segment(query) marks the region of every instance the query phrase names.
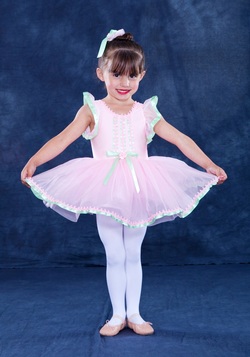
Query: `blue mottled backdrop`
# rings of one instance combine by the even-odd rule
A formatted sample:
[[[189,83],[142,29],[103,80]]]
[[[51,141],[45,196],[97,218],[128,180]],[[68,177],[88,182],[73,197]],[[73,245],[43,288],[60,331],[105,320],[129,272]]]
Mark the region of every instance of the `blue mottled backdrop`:
[[[141,101],[158,94],[160,111],[169,122],[192,137],[212,159],[227,171],[229,179],[224,185],[214,188],[202,201],[198,207],[188,218],[156,226],[149,229],[143,247],[143,262],[148,265],[229,263],[250,261],[249,208],[249,96],[249,0],[219,0],[205,1],[183,0],[144,0],[137,2],[132,0],[108,1],[64,0],[26,1],[2,0],[0,5],[1,55],[0,93],[1,107],[0,151],[1,159],[0,181],[1,189],[0,243],[1,267],[92,265],[105,265],[104,251],[97,234],[94,216],[82,216],[77,224],[70,222],[48,209],[20,183],[20,171],[28,159],[42,144],[61,130],[73,119],[76,112],[82,104],[82,91],[89,91],[97,98],[104,97],[105,91],[95,76],[96,56],[100,42],[110,29],[124,28],[133,33],[136,40],[144,46],[147,58],[147,74],[135,99]],[[59,157],[39,168],[38,172],[47,169],[72,158],[91,154],[89,142],[79,139]],[[151,155],[169,155],[186,160],[177,149],[156,137],[148,149]]]

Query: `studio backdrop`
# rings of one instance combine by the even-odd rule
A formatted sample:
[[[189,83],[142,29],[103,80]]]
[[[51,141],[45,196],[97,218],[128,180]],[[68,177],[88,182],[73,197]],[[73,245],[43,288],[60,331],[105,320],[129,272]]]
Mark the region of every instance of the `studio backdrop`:
[[[133,34],[135,39],[145,48],[147,73],[134,99],[142,102],[156,94],[159,98],[158,107],[164,118],[177,128],[193,138],[212,160],[225,169],[229,178],[225,185],[214,187],[189,217],[149,228],[143,246],[142,257],[144,265],[248,263],[250,258],[249,229],[249,121],[248,113],[249,63],[249,1],[218,0],[206,1],[177,0],[108,1],[64,0],[26,1],[2,0],[0,5],[1,49],[0,99],[1,103],[0,153],[1,157],[0,182],[1,187],[0,244],[1,267],[23,267],[105,265],[104,249],[98,237],[94,215],[82,216],[76,224],[68,221],[44,206],[20,181],[20,173],[27,160],[50,138],[58,133],[71,121],[82,104],[82,91],[88,91],[98,99],[105,97],[105,90],[95,75],[99,45],[110,29],[124,29]],[[41,172],[75,157],[91,156],[90,143],[80,138],[57,158],[39,168],[36,172]],[[155,136],[149,147],[149,154],[176,157],[194,166],[172,145]]]

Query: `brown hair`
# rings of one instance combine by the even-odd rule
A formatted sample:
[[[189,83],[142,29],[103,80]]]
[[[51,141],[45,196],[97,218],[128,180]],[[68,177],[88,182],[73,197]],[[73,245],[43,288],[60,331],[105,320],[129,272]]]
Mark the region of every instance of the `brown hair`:
[[[124,35],[116,37],[113,41],[108,41],[103,55],[99,58],[98,63],[99,68],[105,67],[110,60],[111,63],[110,72],[115,73],[122,74],[128,74],[134,76],[144,72],[145,60],[144,52],[141,46],[134,41],[131,33],[125,33]]]

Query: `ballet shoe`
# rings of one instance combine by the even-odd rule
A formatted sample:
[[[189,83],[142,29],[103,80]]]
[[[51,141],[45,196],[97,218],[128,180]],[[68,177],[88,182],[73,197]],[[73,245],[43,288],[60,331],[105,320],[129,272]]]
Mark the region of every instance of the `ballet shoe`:
[[[131,322],[128,318],[127,323],[128,327],[133,330],[136,334],[141,335],[150,335],[154,333],[154,330],[151,325],[153,324],[149,322],[143,322],[142,324],[138,324]],[[130,317],[131,318],[133,315]]]
[[[100,329],[99,334],[103,336],[109,336],[109,337],[117,335],[120,331],[124,329],[126,325],[126,320],[123,320],[120,316],[116,315],[112,316],[119,319],[122,321],[121,324],[115,325],[113,326],[109,324],[109,320],[107,320],[106,324]]]

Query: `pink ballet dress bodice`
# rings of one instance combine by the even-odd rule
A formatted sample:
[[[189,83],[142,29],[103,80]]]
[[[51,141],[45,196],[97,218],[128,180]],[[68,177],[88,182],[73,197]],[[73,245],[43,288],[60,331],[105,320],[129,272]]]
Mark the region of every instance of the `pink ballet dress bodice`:
[[[94,158],[103,159],[113,156],[118,155],[120,159],[124,158],[128,155],[136,155],[144,158],[148,157],[147,151],[146,126],[143,110],[143,106],[141,103],[135,102],[129,113],[125,114],[119,114],[115,113],[108,107],[104,101],[100,100],[96,102],[96,109],[100,112],[99,119],[98,135],[94,137],[91,141],[92,150]]]
[[[95,122],[94,129],[90,132],[89,127],[83,134],[84,139],[91,139],[91,143],[93,155],[94,158],[99,158],[104,159],[110,157],[110,153],[116,154],[121,158],[127,155],[136,155],[137,157],[146,158],[148,157],[147,148],[147,144],[152,141],[153,136],[155,135],[153,128],[160,119],[161,115],[156,107],[158,99],[156,96],[149,99],[143,103],[135,102],[131,110],[125,114],[118,114],[111,110],[103,100],[99,100],[95,101],[93,96],[90,93],[84,92],[84,103],[90,106]]]

